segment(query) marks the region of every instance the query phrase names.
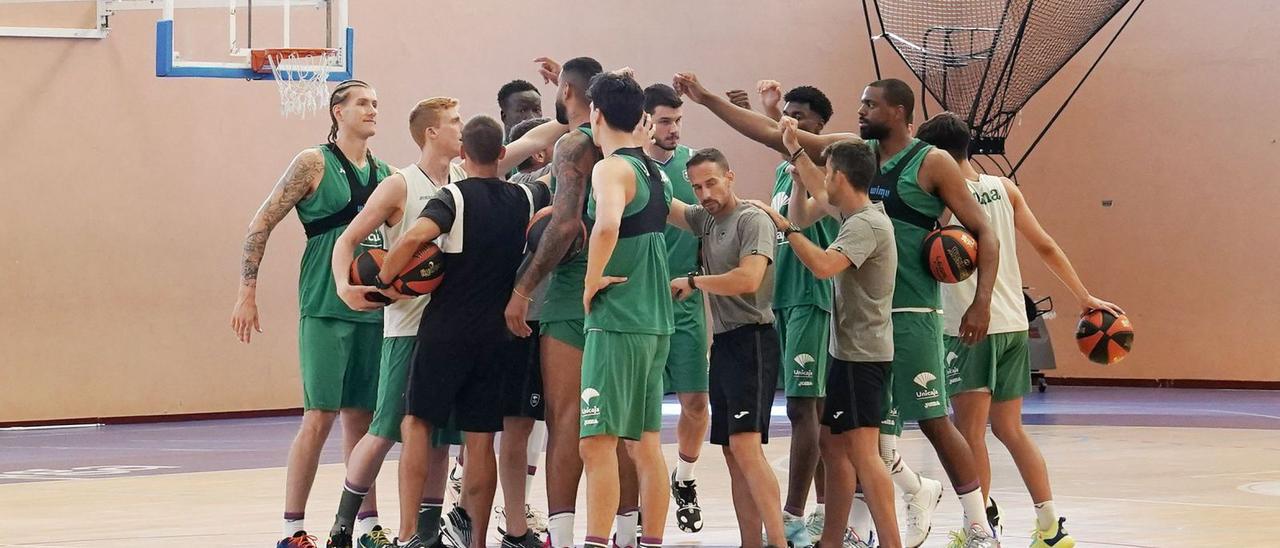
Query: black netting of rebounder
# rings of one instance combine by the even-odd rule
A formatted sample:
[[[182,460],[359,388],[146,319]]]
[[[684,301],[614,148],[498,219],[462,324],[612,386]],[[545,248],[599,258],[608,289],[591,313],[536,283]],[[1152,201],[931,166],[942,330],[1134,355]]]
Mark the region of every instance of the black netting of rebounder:
[[[1004,143],[1016,115],[1031,97],[1065,65],[1129,0],[875,0],[875,5],[886,38],[939,104],[967,120],[974,133],[974,154],[1004,154]]]

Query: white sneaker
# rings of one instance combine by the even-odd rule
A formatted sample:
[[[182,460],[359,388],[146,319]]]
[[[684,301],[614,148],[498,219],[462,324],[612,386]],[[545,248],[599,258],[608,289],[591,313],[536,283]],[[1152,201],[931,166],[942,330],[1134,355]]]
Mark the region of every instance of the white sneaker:
[[[821,538],[825,520],[825,514],[814,510],[806,519],[806,528],[809,534],[812,539],[819,539]]]
[[[527,504],[525,506],[525,514],[528,528],[540,534],[546,533],[549,525],[549,520],[546,513]]]
[[[1000,548],[1000,544],[998,540],[994,538],[983,528],[981,524],[973,524],[968,530],[950,533],[950,542],[947,548]]]
[[[904,494],[904,500],[906,504],[906,526],[903,532],[904,545],[908,548],[918,548],[923,545],[931,530],[933,513],[941,499],[943,488],[941,482],[920,476],[921,485],[920,490],[913,494]]]
[[[784,534],[787,541],[793,548],[808,548],[812,546],[813,542],[806,525],[804,518],[800,517],[792,516],[784,512],[783,516]]]

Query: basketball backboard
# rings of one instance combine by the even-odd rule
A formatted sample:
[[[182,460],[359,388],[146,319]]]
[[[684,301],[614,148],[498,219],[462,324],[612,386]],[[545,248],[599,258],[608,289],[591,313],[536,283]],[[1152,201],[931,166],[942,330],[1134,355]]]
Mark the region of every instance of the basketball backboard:
[[[326,81],[340,81],[352,78],[354,31],[348,24],[348,1],[342,0],[162,0],[162,13],[156,25],[156,75],[160,77],[238,78],[252,80],[276,80],[273,71],[254,66],[253,59],[256,51],[260,62],[263,51],[275,51],[284,48],[323,49],[331,53],[309,68],[313,73],[296,74],[297,78],[323,77]]]

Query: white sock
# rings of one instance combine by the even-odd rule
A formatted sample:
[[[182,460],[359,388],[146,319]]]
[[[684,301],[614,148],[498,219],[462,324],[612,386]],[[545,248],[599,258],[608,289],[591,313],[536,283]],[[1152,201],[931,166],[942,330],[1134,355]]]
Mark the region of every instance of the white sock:
[[[548,520],[548,531],[552,548],[574,547],[574,539],[573,541],[575,513],[571,512],[562,512],[550,516]]]
[[[966,530],[975,524],[980,525],[988,534],[992,533],[986,520],[985,503],[980,487],[966,494],[959,496],[963,511],[964,522]]]
[[[793,520],[803,520],[804,515],[799,516],[795,515],[788,511],[784,510],[784,519],[789,518]]]
[[[545,440],[547,433],[546,423],[543,421],[535,421],[528,440],[527,451],[527,470],[525,490],[526,496],[526,501],[532,500],[532,487],[540,457],[543,450]]]
[[[1058,516],[1052,500],[1034,505],[1037,519],[1037,528],[1041,531],[1046,531],[1050,530],[1058,523]]]
[[[869,541],[869,536],[871,532],[873,523],[869,508],[865,501],[864,493],[860,492],[856,492],[850,512],[850,525],[858,537],[865,541]]]
[[[300,518],[296,519],[284,519],[282,530],[284,538],[292,537],[296,532],[305,531],[304,518]]]
[[[639,523],[639,510],[631,510],[623,514],[618,514],[616,518],[616,545],[621,548],[634,547],[638,545],[637,527]]]
[[[675,481],[691,481],[695,479],[694,474],[694,469],[696,465],[696,460],[691,462],[685,460],[685,457],[681,456],[676,459]]]
[[[825,503],[816,503],[815,509],[813,511],[810,515],[814,515],[825,516]]]
[[[371,532],[373,528],[379,525],[378,517],[375,513],[375,515],[365,517],[357,520],[354,527],[355,531],[354,537],[356,541],[362,536]]]
[[[892,481],[903,493],[908,495],[917,493],[921,487],[921,483],[919,475],[912,471],[897,451],[897,436],[879,434],[879,450],[882,458],[890,472]]]

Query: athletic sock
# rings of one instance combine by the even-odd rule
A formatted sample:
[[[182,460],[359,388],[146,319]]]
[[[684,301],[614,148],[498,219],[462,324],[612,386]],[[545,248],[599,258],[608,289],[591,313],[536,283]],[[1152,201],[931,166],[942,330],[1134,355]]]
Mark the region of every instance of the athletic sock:
[[[859,485],[854,497],[850,512],[850,525],[858,537],[864,541],[868,541],[872,528],[872,519],[869,508],[865,500],[865,496]]]
[[[357,515],[357,519],[355,525],[355,532],[353,536],[356,540],[362,536],[371,532],[373,528],[379,525],[377,510],[368,512],[362,512]]]
[[[963,509],[964,529],[968,530],[975,524],[981,526],[988,534],[992,534],[986,519],[985,505],[979,482],[975,481],[972,484],[956,488],[957,492],[966,491],[958,496]]]
[[[285,512],[283,519],[283,527],[282,525],[283,538],[287,538],[291,537],[296,533],[305,530],[304,519],[304,512],[293,513]]]
[[[1041,531],[1047,531],[1052,529],[1057,523],[1059,517],[1057,513],[1052,500],[1033,505],[1035,506],[1037,528]]]
[[[417,522],[417,536],[423,540],[426,545],[434,544],[440,530],[443,502],[443,498],[428,498],[423,500],[420,504]]]
[[[368,492],[368,488],[355,486],[348,482],[344,482],[337,513],[333,527],[330,532],[330,537],[338,532],[345,526],[347,533],[352,533],[359,508]]]
[[[889,469],[893,483],[905,494],[911,495],[917,493],[922,485],[919,475],[910,469],[897,450],[897,436],[881,434],[879,438],[879,445],[881,456]]]
[[[608,548],[608,542],[606,538],[587,536],[584,543],[584,548]]]
[[[694,471],[697,459],[680,453],[677,460],[677,464],[675,472],[675,480],[681,482],[695,480]]]
[[[628,508],[620,511],[616,517],[616,529],[614,541],[619,548],[635,547],[637,544],[637,529],[639,522],[639,508]]]
[[[550,514],[548,521],[548,531],[550,543],[552,548],[574,547],[574,541],[573,541],[575,514],[572,510]]]

